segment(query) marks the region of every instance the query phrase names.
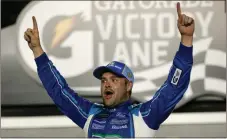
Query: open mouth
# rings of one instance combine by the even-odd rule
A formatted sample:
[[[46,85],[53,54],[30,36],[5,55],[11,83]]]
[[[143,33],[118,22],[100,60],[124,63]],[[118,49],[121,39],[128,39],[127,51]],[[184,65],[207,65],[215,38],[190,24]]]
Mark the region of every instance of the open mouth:
[[[111,91],[106,91],[104,94],[104,98],[107,99],[113,98],[112,97],[114,93]]]

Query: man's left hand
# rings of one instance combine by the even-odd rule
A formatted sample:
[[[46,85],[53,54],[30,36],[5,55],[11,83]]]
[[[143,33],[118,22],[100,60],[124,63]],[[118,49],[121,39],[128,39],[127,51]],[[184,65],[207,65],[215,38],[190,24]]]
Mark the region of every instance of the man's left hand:
[[[178,28],[181,35],[181,42],[184,46],[191,47],[193,42],[193,37],[195,26],[195,24],[194,19],[186,15],[181,13],[180,3],[178,1],[177,6],[178,21],[177,24]]]
[[[177,5],[178,21],[177,26],[178,24],[178,28],[182,36],[193,36],[195,26],[194,21],[194,19],[186,15],[181,13],[180,3],[178,1]]]

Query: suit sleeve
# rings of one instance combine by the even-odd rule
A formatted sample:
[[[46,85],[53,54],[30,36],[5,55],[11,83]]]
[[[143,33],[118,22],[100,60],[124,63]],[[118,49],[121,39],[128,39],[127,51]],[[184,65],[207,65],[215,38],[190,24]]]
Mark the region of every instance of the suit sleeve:
[[[45,52],[42,55],[35,59],[35,60],[37,67],[38,74],[41,81],[48,94],[52,99],[56,105],[64,115],[68,116],[70,119],[80,127],[83,128],[87,120],[90,109],[91,108],[93,104],[89,101],[81,97],[75,92],[71,89],[69,87],[65,80],[53,64],[49,59]]]
[[[190,80],[190,76],[193,63],[193,47],[187,47],[180,43],[179,49],[177,52],[175,56],[171,67],[167,78],[163,85],[160,88],[155,94],[152,99],[146,102],[141,104],[140,111],[141,114],[146,124],[152,129],[157,130],[162,122],[164,122],[168,117],[174,109],[176,105],[182,98],[188,87]]]

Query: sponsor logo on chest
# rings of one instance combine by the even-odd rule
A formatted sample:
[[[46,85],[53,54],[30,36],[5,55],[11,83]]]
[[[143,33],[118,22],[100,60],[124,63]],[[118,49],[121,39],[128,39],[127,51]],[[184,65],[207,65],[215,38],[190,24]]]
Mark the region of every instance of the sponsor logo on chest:
[[[113,125],[112,124],[112,129],[124,129],[129,127],[126,125],[119,126]]]

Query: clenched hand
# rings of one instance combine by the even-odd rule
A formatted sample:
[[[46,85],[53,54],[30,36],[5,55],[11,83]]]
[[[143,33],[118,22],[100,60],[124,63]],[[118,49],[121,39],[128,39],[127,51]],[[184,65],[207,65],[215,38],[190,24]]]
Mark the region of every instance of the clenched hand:
[[[177,5],[177,9],[178,19],[177,24],[179,31],[181,35],[181,42],[184,46],[191,47],[192,47],[193,40],[193,36],[195,28],[195,24],[194,19],[186,15],[181,13],[180,3],[178,1]]]
[[[33,16],[32,18],[33,22],[33,29],[29,28],[25,31],[24,35],[24,39],[27,41],[28,45],[33,52],[35,57],[35,58],[39,56],[43,53],[43,51],[40,44],[39,34],[38,27],[36,20],[37,19]]]
[[[180,3],[178,1],[177,6],[178,21],[177,25],[178,25],[179,32],[180,30],[181,35],[189,36],[193,36],[195,26],[194,21],[194,19],[186,15],[181,13]]]

